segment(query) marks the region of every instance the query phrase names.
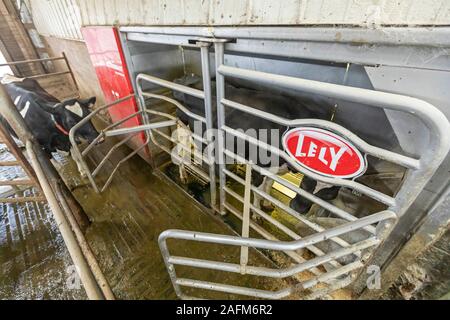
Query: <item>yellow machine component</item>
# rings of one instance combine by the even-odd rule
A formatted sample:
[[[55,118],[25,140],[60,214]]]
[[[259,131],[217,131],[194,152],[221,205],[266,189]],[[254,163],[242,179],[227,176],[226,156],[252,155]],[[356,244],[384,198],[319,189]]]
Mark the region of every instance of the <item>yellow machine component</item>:
[[[295,173],[289,172],[279,177],[281,177],[284,180],[292,184],[297,187],[299,187],[302,181],[304,175],[300,173]],[[273,190],[274,189],[288,197],[292,199],[295,198],[296,194],[295,192],[289,189],[277,182],[274,182],[273,186]],[[244,177],[245,174],[245,165],[236,165],[235,169],[237,173]]]
[[[303,174],[299,173],[294,173],[290,172],[280,177],[284,180],[298,187],[299,187],[301,183],[303,178]],[[273,187],[276,190],[282,193],[288,197],[292,199],[295,198],[296,194],[295,192],[278,183],[279,182],[274,182]]]

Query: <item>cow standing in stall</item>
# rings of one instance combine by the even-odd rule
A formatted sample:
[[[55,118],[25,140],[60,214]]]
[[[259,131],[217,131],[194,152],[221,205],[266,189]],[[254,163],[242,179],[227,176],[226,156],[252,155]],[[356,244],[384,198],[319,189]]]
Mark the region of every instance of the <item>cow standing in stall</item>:
[[[328,111],[313,105],[309,106],[305,102],[286,96],[272,94],[268,92],[236,87],[226,84],[226,99],[239,103],[288,119],[306,119],[310,118],[329,119],[330,115]],[[264,142],[270,145],[278,144],[281,148],[282,135],[289,128],[250,114],[244,113],[234,109],[226,108],[225,121],[228,127],[246,132],[252,131],[256,134],[255,138],[265,140]],[[304,175],[300,187],[306,191],[314,194],[323,200],[330,201],[337,197],[340,187],[324,185]],[[175,98],[181,102],[193,112],[204,117],[204,101],[195,97],[174,91]],[[256,161],[252,160],[261,167],[271,168],[274,173],[282,175],[293,169],[282,159],[277,157],[275,163],[262,161],[258,154]],[[306,214],[314,203],[297,194],[295,198],[290,202],[290,207],[300,213]],[[263,177],[258,174],[254,174],[252,180],[255,185],[259,185],[259,189],[269,194],[274,181],[268,177]],[[174,81],[177,83],[201,89],[201,78],[193,76],[187,76]],[[177,109],[177,117],[192,130],[195,126],[194,120],[186,115],[181,110]],[[271,141],[272,137],[270,134],[260,137],[257,129],[278,130],[278,141]],[[255,206],[271,211],[271,205],[267,200],[261,201],[261,198],[255,195]],[[248,160],[250,149],[248,142],[243,150],[237,150],[235,145],[233,152]],[[212,97],[214,111],[216,108],[216,97]],[[217,123],[217,115],[213,113],[213,123]],[[213,88],[211,92],[215,92],[215,81],[212,81]],[[207,130],[203,124],[202,131]],[[274,159],[269,154],[268,158]]]
[[[1,80],[12,100],[24,119],[30,130],[49,157],[52,158],[52,153],[57,151],[70,152],[71,148],[71,144],[69,138],[69,130],[84,118],[90,114],[90,109],[96,104],[96,98],[92,97],[88,99],[69,99],[62,102],[44,90],[35,79],[19,78],[9,75],[5,75]],[[91,142],[98,136],[98,132],[90,121],[89,121],[78,130],[75,137],[77,142],[84,140]],[[10,129],[6,122],[5,126]]]

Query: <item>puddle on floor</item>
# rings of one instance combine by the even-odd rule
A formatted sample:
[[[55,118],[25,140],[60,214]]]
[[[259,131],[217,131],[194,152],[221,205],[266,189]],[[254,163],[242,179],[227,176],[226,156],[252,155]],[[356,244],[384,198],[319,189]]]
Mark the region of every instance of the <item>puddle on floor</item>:
[[[73,287],[70,281],[71,270],[73,270],[72,262],[47,204],[43,203],[30,202],[18,204],[0,204],[0,299],[86,299],[84,289]],[[0,167],[0,180],[11,180],[27,177],[21,167]],[[36,190],[32,189],[21,190],[16,195],[12,188],[4,186],[0,188],[1,197],[8,197],[31,196],[36,195]],[[0,145],[0,161],[11,161],[15,158],[8,152],[4,145]]]

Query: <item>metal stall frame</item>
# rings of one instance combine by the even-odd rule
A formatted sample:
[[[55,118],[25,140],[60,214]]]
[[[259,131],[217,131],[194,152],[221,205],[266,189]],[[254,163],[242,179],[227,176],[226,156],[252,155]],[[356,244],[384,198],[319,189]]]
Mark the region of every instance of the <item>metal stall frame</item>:
[[[55,77],[63,75],[69,75],[75,87],[76,92],[79,97],[79,87],[72,69],[66,56],[65,52],[62,52],[62,56],[58,57],[43,58],[18,61],[11,62],[0,64],[0,67],[7,66],[12,66],[24,64],[35,64],[37,63],[42,64],[46,62],[51,62],[56,61],[63,60],[68,70],[57,72],[49,73],[45,73],[27,77],[25,78],[29,79],[35,79],[35,80],[52,77]]]
[[[245,163],[253,169],[292,190],[348,222],[340,227],[318,232],[313,236],[287,243],[275,242],[248,238],[248,231],[243,227],[242,237],[231,237],[184,231],[170,230],[160,235],[160,246],[176,292],[180,298],[189,298],[182,293],[180,286],[191,287],[266,298],[282,298],[298,290],[298,285],[278,292],[269,292],[262,290],[232,286],[189,279],[177,279],[174,266],[179,265],[256,275],[275,276],[254,267],[248,267],[242,261],[242,256],[248,254],[243,251],[246,246],[275,250],[290,251],[306,247],[316,254],[318,259],[332,255],[320,252],[313,245],[318,242],[301,242],[316,236],[320,239],[330,239],[340,245],[342,251],[353,246],[342,241],[339,236],[364,227],[373,236],[381,243],[389,234],[398,218],[403,216],[442,162],[450,149],[449,124],[445,116],[434,106],[422,100],[400,95],[309,80],[232,67],[224,65],[224,42],[214,39],[216,67],[218,123],[217,151],[219,164],[220,200],[220,209],[223,214],[227,210],[242,220],[245,227],[250,224],[248,214],[249,208],[273,224],[270,218],[251,206],[246,196],[243,200],[226,187],[226,178],[230,177],[254,192],[281,208],[307,225],[307,221],[266,193],[251,186],[251,181],[244,181],[225,169],[225,156],[230,157],[240,163]],[[417,159],[374,146],[367,143],[345,128],[332,122],[314,119],[285,119],[227,99],[225,95],[225,77],[231,77],[256,83],[298,90],[373,106],[412,114],[424,123],[430,134],[430,142],[426,151]],[[227,126],[225,120],[225,107],[233,108],[291,128],[301,126],[314,127],[328,130],[346,138],[367,155],[397,164],[407,169],[406,176],[396,196],[389,196],[353,180],[325,177],[298,164],[285,152]],[[299,172],[313,179],[328,184],[346,187],[359,192],[387,206],[388,210],[370,215],[359,219],[340,209],[315,197],[314,195],[286,183],[268,171],[225,149],[225,134],[236,137],[280,156]],[[241,253],[241,264],[225,264],[221,262],[171,256],[166,243],[167,238],[242,246]],[[353,281],[366,262],[370,259],[371,255],[365,255],[364,258],[343,266],[338,266],[333,270],[315,278],[315,283],[335,279],[335,283],[331,282],[331,291],[341,287],[336,284],[338,275],[350,274]],[[241,215],[225,201],[228,194],[244,203],[244,211]],[[309,262],[298,262],[295,270],[305,270]],[[373,222],[360,225],[369,218],[380,218]],[[376,222],[383,222],[375,229],[371,225]],[[312,226],[310,221],[309,226],[318,231],[316,226]],[[326,236],[330,231],[335,237]],[[311,288],[302,284],[301,289]],[[343,232],[333,233],[337,229]],[[319,289],[323,294],[327,290]],[[360,252],[355,250],[349,253]]]
[[[89,245],[87,242],[82,229],[81,216],[85,214],[78,203],[61,180],[61,178],[45,153],[29,129],[20,113],[17,109],[3,85],[0,85],[0,111],[1,115],[10,126],[18,137],[24,144],[26,154],[29,160],[29,170],[25,170],[37,180],[40,189],[53,214],[56,224],[59,230],[85,290],[89,299],[96,300],[115,300],[114,294]],[[4,131],[4,135],[11,133]],[[21,157],[25,161],[24,155]],[[28,201],[33,201],[33,199],[28,199]]]
[[[140,109],[144,125],[139,127],[115,130],[110,135],[144,131],[155,145],[154,131],[164,137],[149,120],[148,114],[169,115],[145,109],[145,97],[161,99],[173,104],[184,113],[206,124],[207,119],[191,113],[182,105],[170,98],[142,91],[141,82],[147,81],[157,85],[205,99],[205,108],[207,108],[208,84],[205,70],[210,44],[214,44],[216,68],[218,124],[219,134],[215,145],[219,161],[220,207],[215,209],[223,214],[228,211],[243,220],[242,237],[233,237],[175,230],[169,230],[160,235],[160,247],[176,293],[181,298],[190,298],[181,292],[181,286],[194,287],[266,298],[283,298],[300,289],[310,288],[320,282],[329,284],[329,290],[334,290],[347,286],[358,277],[371,256],[361,254],[361,250],[380,245],[389,234],[398,218],[405,216],[408,209],[444,159],[450,147],[449,124],[444,115],[432,105],[419,99],[400,95],[303,79],[232,67],[224,64],[225,44],[228,39],[202,38],[207,32],[203,29],[188,28],[186,32],[180,28],[170,28],[154,30],[155,34],[151,34],[151,28],[141,28],[127,27],[120,30],[131,33],[121,37],[124,47],[127,40],[186,46],[200,46],[202,57],[202,69],[205,92],[151,76],[140,74],[133,85],[138,94]],[[430,132],[431,141],[427,150],[419,159],[406,156],[368,144],[347,129],[332,122],[314,119],[286,119],[225,99],[225,77],[234,77],[257,83],[282,87],[350,101],[411,114],[421,119]],[[224,114],[226,108],[234,108],[289,127],[312,126],[332,131],[348,139],[365,153],[407,168],[406,177],[399,192],[394,196],[384,194],[355,181],[321,176],[293,162],[285,152],[266,144],[226,126]],[[387,206],[388,210],[376,213],[364,218],[358,219],[349,213],[287,182],[225,149],[224,145],[225,133],[234,136],[280,156],[302,174],[327,184],[342,186],[355,190]],[[261,248],[284,252],[296,262],[295,273],[280,273],[286,277],[309,269],[315,276],[309,285],[300,284],[277,293],[188,279],[177,279],[174,265],[182,265],[249,274],[280,277],[278,272],[263,272],[257,267],[247,266],[248,256],[248,247]],[[236,176],[224,168],[225,157],[230,157],[239,162],[247,165],[248,171],[255,170],[347,221],[344,225],[327,230],[301,216],[266,193],[251,186],[251,182]],[[241,264],[226,264],[221,262],[171,256],[166,243],[168,238],[241,246]],[[318,233],[302,238],[248,202],[250,191],[270,201]],[[250,210],[281,229],[295,241],[281,242],[249,220]],[[370,234],[364,243],[350,244],[342,240],[339,236],[362,228]],[[227,176],[246,186],[244,199],[227,188],[225,183]],[[326,253],[317,248],[316,244],[329,239],[342,247],[335,251]],[[226,203],[227,194],[245,204],[242,215]],[[308,262],[292,250],[307,248],[318,256]],[[336,259],[351,254],[356,257],[356,261],[343,266]],[[247,238],[249,227],[268,240]],[[326,264],[331,265],[333,269],[325,273],[316,267]],[[318,289],[312,296],[327,294],[328,290]],[[127,63],[131,63],[129,52],[124,48]],[[337,278],[348,273],[352,275],[343,280]],[[209,182],[215,187],[210,169]],[[358,63],[364,64],[374,61],[369,59]],[[373,249],[372,256],[377,255],[377,249]],[[205,142],[200,136],[193,139]],[[233,29],[225,28],[224,34]],[[205,159],[212,169],[212,162]],[[272,33],[270,39],[278,38]],[[229,43],[230,48],[234,48],[235,44]],[[375,229],[373,223],[380,223]]]
[[[198,41],[194,46],[199,47],[203,69],[203,79],[204,91],[199,90],[145,74],[139,74],[136,78],[135,84],[137,93],[127,96],[98,108],[71,129],[69,135],[73,150],[73,157],[82,171],[88,178],[92,186],[97,193],[105,191],[111,183],[114,176],[120,166],[144,148],[151,142],[165,152],[194,171],[210,184],[211,204],[212,208],[216,208],[216,180],[214,162],[214,142],[212,132],[214,127],[212,109],[212,95],[211,88],[209,52],[210,43]],[[204,138],[194,134],[193,138],[206,146],[207,157],[197,154],[195,155],[209,166],[209,174],[205,175],[202,171],[185,159],[179,157],[166,147],[160,144],[153,133],[188,151],[193,152],[158,129],[176,125],[187,128],[184,124],[175,117],[167,113],[155,111],[147,108],[145,98],[155,99],[167,102],[173,105],[188,116],[206,125],[208,135]],[[139,103],[139,110],[120,120],[107,126],[82,152],[75,140],[76,131],[100,112],[106,110],[132,98],[136,99]],[[135,134],[144,132],[147,136],[145,143],[125,157],[116,165],[103,186],[99,187],[95,178],[106,162],[117,148],[127,143]],[[181,92],[203,100],[205,105],[205,117],[194,114],[174,99],[158,94],[143,91],[142,86],[144,82],[151,83],[169,89]],[[95,169],[91,171],[86,163],[85,158],[98,142],[105,138],[120,135],[128,136],[114,145]],[[128,128],[115,129],[134,117],[140,117],[144,125]],[[165,117],[168,121],[150,122],[150,115]]]

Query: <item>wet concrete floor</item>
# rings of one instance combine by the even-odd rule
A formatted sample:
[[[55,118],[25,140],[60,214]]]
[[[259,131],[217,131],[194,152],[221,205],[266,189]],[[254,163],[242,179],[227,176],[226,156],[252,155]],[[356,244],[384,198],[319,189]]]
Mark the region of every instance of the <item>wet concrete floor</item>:
[[[157,243],[159,234],[168,229],[179,229],[224,234],[232,234],[231,230],[221,221],[211,215],[175,184],[160,174],[152,174],[149,165],[137,156],[121,168],[110,187],[103,194],[95,194],[90,186],[83,183],[75,172],[76,166],[72,161],[66,158],[61,161],[63,165],[61,173],[69,185],[79,185],[74,190],[74,194],[86,211],[93,223],[87,232],[87,237],[117,297],[123,299],[171,299],[176,298]],[[283,283],[268,279],[197,269],[178,267],[177,272],[179,277],[189,278],[252,287],[270,289],[280,289]],[[169,245],[172,254],[226,262],[239,262],[239,248],[234,247],[170,240]],[[232,298],[234,297],[204,291],[198,292],[188,290],[185,292],[204,298]],[[251,252],[251,262],[260,265],[270,266],[270,263],[256,252]],[[104,172],[110,172],[113,168],[110,162]],[[98,163],[100,158],[90,160]],[[102,176],[97,181],[102,182]],[[124,154],[129,151],[123,150]]]
[[[72,263],[49,207],[46,203],[29,202],[17,204],[0,204],[0,299],[82,299],[86,298],[84,290],[71,285],[70,276],[73,269]],[[0,167],[0,181],[25,178],[27,174],[19,167]],[[35,196],[37,191],[32,188],[15,192],[11,187],[1,186],[0,191],[3,197]],[[10,154],[4,145],[0,145],[0,161],[11,161],[15,158]]]
[[[159,174],[152,174],[148,164],[138,157],[134,157],[121,168],[110,187],[103,194],[97,194],[80,176],[72,159],[57,156],[58,169],[68,185],[74,188],[74,194],[92,221],[86,236],[117,298],[122,299],[176,299],[175,294],[160,253],[157,241],[160,233],[168,229],[180,229],[223,234],[233,233],[222,221],[213,217],[175,184]],[[83,289],[74,285],[72,263],[46,203],[28,203],[23,205],[2,205],[0,213],[0,299],[87,299]],[[255,288],[276,290],[285,287],[286,283],[263,278],[181,267],[176,269],[179,277],[190,278]],[[227,262],[239,262],[239,248],[170,240],[169,244],[172,254],[183,256]],[[204,298],[246,298],[186,288],[185,293]],[[262,266],[271,266],[270,262],[254,251],[250,251],[250,263]],[[112,164],[108,163],[98,181],[103,183],[112,168]],[[98,163],[99,157],[90,160]],[[129,152],[126,148],[120,152]]]

